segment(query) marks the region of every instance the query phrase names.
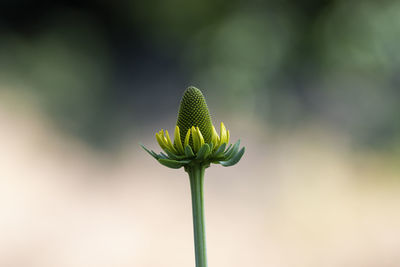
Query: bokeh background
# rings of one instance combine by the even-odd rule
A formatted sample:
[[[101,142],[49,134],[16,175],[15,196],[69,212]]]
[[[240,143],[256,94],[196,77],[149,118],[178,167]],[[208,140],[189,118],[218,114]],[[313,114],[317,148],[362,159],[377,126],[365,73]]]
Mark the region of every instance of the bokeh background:
[[[236,0],[88,1],[1,0],[0,8],[0,267],[56,267],[194,266],[194,256],[189,181],[184,172],[168,169],[160,165],[139,148],[139,141],[158,151],[154,133],[162,128],[173,130],[181,94],[189,84],[200,88],[205,94],[215,125],[223,121],[231,131],[233,140],[240,138],[247,149],[242,161],[234,167],[213,166],[207,170],[205,190],[209,266],[340,267],[400,267],[400,2],[395,0],[381,1],[310,0],[252,1]]]

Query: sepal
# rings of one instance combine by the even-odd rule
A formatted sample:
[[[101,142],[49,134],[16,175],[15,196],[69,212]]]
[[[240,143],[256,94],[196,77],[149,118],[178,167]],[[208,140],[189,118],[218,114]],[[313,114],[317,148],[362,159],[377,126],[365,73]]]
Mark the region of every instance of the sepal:
[[[159,159],[158,161],[163,165],[170,168],[177,169],[178,169],[190,162],[189,160],[184,160],[180,161],[168,159]]]
[[[159,159],[159,156],[152,150],[147,149],[144,145],[140,143],[140,146],[148,153],[157,160]]]
[[[232,147],[225,152],[225,156],[226,160],[227,160],[233,157],[238,151],[240,143],[240,138]]]
[[[209,156],[210,152],[210,146],[207,144],[203,144],[205,145],[202,145],[197,154],[196,160],[204,161],[202,160],[204,160]]]
[[[243,155],[245,151],[244,147],[239,150],[240,140],[238,140],[234,145],[230,144],[226,150],[227,143],[222,143],[213,153],[213,143],[205,143],[199,147],[198,151],[194,152],[192,148],[189,144],[184,147],[184,155],[178,155],[167,148],[164,149],[164,152],[156,153],[152,150],[147,149],[144,145],[140,143],[141,147],[161,164],[170,168],[178,169],[184,166],[189,166],[193,164],[204,164],[208,166],[211,163],[220,164],[225,167],[232,166],[238,163]]]
[[[212,157],[215,158],[217,158],[223,155],[224,154],[225,146],[226,148],[226,143],[224,143],[213,153]]]
[[[165,149],[165,151],[169,157],[170,158],[176,160],[181,160],[187,157],[183,155],[177,155],[174,153],[167,149]]]
[[[232,155],[230,159],[226,161],[219,161],[219,162],[222,166],[227,167],[232,166],[238,163],[243,155],[245,151],[245,147],[241,147],[243,148],[238,152]]]
[[[196,155],[193,153],[192,147],[191,149],[190,145],[186,145],[185,148],[185,154],[188,158],[192,158]]]

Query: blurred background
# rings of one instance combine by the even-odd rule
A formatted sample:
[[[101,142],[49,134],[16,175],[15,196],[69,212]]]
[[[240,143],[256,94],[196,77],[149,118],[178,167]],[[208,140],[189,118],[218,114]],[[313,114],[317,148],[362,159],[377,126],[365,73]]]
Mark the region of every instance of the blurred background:
[[[216,127],[222,120],[231,132],[232,140],[241,139],[247,150],[241,162],[233,168],[213,166],[206,171],[205,200],[209,266],[388,267],[400,266],[400,89],[400,1],[291,0],[273,1],[243,0],[89,1],[1,0],[0,5],[0,193],[0,267],[13,267],[194,266],[194,255],[189,182],[185,172],[164,168],[139,148],[139,141],[158,151],[154,133],[162,128],[173,131],[181,95],[187,86],[194,85],[204,92]]]

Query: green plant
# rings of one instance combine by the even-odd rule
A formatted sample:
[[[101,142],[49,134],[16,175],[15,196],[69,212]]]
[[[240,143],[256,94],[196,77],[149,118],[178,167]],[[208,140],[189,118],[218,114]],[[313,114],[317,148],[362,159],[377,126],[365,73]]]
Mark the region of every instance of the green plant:
[[[202,92],[198,89],[194,87],[189,87],[185,91],[181,101],[177,122],[174,135],[174,143],[172,143],[168,131],[162,130],[155,134],[157,141],[165,153],[158,154],[141,145],[147,152],[163,165],[168,167],[177,169],[183,167],[189,176],[191,189],[194,232],[195,253],[196,259],[196,267],[207,267],[206,247],[204,217],[204,198],[203,189],[205,169],[212,163],[219,164],[226,167],[234,165],[239,162],[245,150],[244,146],[239,150],[240,139],[233,145],[228,145],[230,137],[229,132],[221,121],[220,135],[218,135],[215,128],[212,123],[208,108]]]

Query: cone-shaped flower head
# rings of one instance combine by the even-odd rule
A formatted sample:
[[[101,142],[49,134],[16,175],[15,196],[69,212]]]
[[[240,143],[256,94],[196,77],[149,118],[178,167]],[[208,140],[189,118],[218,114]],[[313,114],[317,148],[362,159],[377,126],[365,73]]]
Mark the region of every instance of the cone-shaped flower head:
[[[179,127],[181,140],[184,140],[189,129],[193,127],[198,127],[206,143],[210,143],[211,141],[213,131],[212,128],[213,127],[207,104],[203,95],[201,91],[194,87],[188,87],[185,91],[181,100],[180,105],[177,121],[177,126]],[[192,137],[189,141],[191,147],[193,144]]]
[[[171,168],[178,168],[195,164],[202,164],[208,167],[210,163],[219,163],[224,166],[231,166],[237,163],[241,158],[244,153],[244,147],[239,150],[240,140],[227,148],[230,137],[229,132],[221,121],[220,132],[219,136],[212,123],[209,111],[204,97],[201,91],[194,87],[189,87],[185,91],[181,101],[175,130],[173,144],[167,130],[160,130],[156,135],[156,139],[160,146],[166,152],[158,154],[149,150],[142,145],[145,150],[162,164]]]

